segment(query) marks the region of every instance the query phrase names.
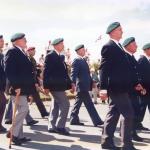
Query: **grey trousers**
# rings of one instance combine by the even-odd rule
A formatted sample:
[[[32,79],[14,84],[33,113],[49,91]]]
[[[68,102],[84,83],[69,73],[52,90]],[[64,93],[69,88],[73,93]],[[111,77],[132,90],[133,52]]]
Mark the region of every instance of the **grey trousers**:
[[[68,98],[67,99],[66,95],[64,91],[55,91],[51,92],[51,93],[53,97],[52,103],[50,111],[49,120],[48,127],[48,131],[51,128],[65,128],[66,120],[67,122],[67,117],[69,109],[70,104]]]
[[[23,122],[29,110],[27,99],[27,96],[19,96],[19,102],[17,106],[17,112],[14,126],[13,131],[13,136],[20,138],[23,138]],[[15,96],[11,96],[11,98],[13,102],[13,109],[14,107],[16,98]]]
[[[11,99],[10,99],[8,103],[8,104],[5,115],[5,120],[10,120],[11,122],[12,118],[12,112],[13,114],[12,110],[13,108],[12,107],[12,103],[13,103]],[[32,115],[31,117],[29,110],[28,112],[25,119],[28,124],[30,122],[33,121]]]
[[[132,142],[131,138],[132,124],[134,116],[134,112],[132,106],[131,101],[129,98],[128,93],[110,93],[109,106],[109,110],[106,117],[104,124],[104,126],[102,134],[102,144],[114,144],[113,139],[115,130],[120,116],[121,114],[121,137],[122,145],[127,147],[133,145]]]

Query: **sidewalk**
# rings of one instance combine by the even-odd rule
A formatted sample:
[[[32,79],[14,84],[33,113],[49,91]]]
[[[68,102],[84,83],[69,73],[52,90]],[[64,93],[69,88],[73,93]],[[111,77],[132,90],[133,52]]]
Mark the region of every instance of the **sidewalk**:
[[[69,122],[67,122],[67,126],[71,134],[71,136],[65,136],[56,134],[52,134],[47,132],[47,124],[48,120],[46,119],[41,119],[41,117],[37,108],[35,104],[30,105],[30,112],[34,119],[38,120],[40,122],[35,126],[30,127],[25,125],[24,124],[24,128],[25,136],[31,137],[32,141],[25,144],[21,146],[16,146],[12,145],[12,150],[101,150],[100,144],[101,134],[102,129],[97,127],[93,127],[92,123],[84,106],[84,104],[82,107],[80,113],[80,118],[82,123],[83,121],[86,126],[73,126],[69,125]],[[141,150],[150,150],[150,131],[148,132],[140,132],[139,135],[145,139],[143,143],[133,142],[135,143],[135,147]],[[9,140],[7,139],[5,134],[0,134],[0,150],[4,150],[8,149],[8,146]],[[104,119],[107,112],[107,109],[108,105],[102,104],[97,104],[99,105],[95,105],[102,119]],[[143,124],[145,126],[150,128],[150,115],[148,111],[147,111]],[[120,143],[119,134],[119,128],[117,128],[115,135],[116,138],[115,141],[118,146]],[[50,102],[44,102],[46,107],[48,111],[49,109]],[[71,108],[72,106],[75,100],[71,100]],[[9,129],[10,125],[4,125]]]

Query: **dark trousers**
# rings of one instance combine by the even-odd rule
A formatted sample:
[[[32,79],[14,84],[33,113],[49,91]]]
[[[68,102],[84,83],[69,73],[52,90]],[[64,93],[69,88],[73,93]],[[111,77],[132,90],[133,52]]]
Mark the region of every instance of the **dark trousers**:
[[[42,117],[46,115],[45,114],[47,113],[47,111],[41,99],[40,100],[40,96],[38,92],[36,92],[36,93],[32,95],[35,102]]]
[[[6,106],[6,98],[3,91],[0,91],[0,128],[2,125],[2,121],[4,114],[4,113]]]
[[[148,107],[149,113],[150,111],[150,95],[144,95],[146,96],[141,96],[141,102],[140,109],[141,107],[140,111],[139,115],[140,113],[140,122],[142,122],[144,118],[147,107]]]
[[[135,136],[137,134],[136,129],[137,126],[140,122],[140,118],[141,104],[141,100],[139,95],[137,94],[129,94],[129,97],[131,101],[134,112],[134,115],[132,129],[132,136]]]
[[[9,99],[8,103],[5,114],[5,120],[12,120],[12,116],[13,112],[12,107],[12,101],[13,100]]]
[[[120,116],[121,114],[121,139],[123,146],[127,146],[127,147],[132,145],[131,135],[132,127],[133,118],[134,114],[132,106],[131,101],[129,98],[128,93],[116,93],[110,92],[109,95],[110,93],[109,105],[109,109],[104,123],[104,127],[102,133],[102,142],[100,143],[105,144],[114,145],[113,139],[116,128]]]
[[[82,92],[78,92],[77,94],[75,103],[72,110],[70,118],[70,122],[79,122],[79,116],[78,116],[80,108],[82,104],[82,102],[83,102],[87,110],[94,125],[96,125],[102,122],[102,121],[97,112],[95,108],[91,98],[88,91],[84,91]]]
[[[129,94],[129,97],[131,100],[132,105],[134,112],[133,127],[133,132],[136,128],[137,124],[141,123],[140,122],[140,117],[141,105],[141,101],[140,96],[136,95]]]

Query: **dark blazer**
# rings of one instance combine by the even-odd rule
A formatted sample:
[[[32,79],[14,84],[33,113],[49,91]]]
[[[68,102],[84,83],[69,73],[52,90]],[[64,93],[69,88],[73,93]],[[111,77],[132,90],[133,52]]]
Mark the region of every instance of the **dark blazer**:
[[[101,57],[100,72],[100,87],[101,89],[105,89],[109,91],[118,92],[128,92],[129,88],[131,85],[131,77],[130,73],[129,64],[127,60],[125,52],[113,41],[111,39],[108,43],[103,46],[101,53],[102,59]]]
[[[7,53],[6,54],[4,61],[5,65],[5,69],[6,77],[8,78],[10,85],[11,89],[11,93],[9,94],[15,95],[15,89],[21,88],[21,95],[26,95],[33,94],[35,91],[35,83],[33,70],[31,61],[29,59],[26,55],[21,52],[21,50],[16,47],[12,47],[14,48],[9,49]]]
[[[76,58],[73,62],[72,64],[71,77],[72,82],[76,84],[76,88],[77,92],[84,91],[90,91],[92,86],[91,87],[92,83],[92,79],[90,75],[89,67],[86,61],[87,60],[85,60],[81,58]]]
[[[68,74],[68,70],[66,65],[64,61],[61,56],[60,56],[53,50],[51,51],[47,54],[47,55],[45,59],[44,69],[43,76],[43,85],[45,89],[49,89],[51,91],[64,91],[71,88],[71,82],[70,78]]]
[[[34,57],[29,57],[30,60],[32,64],[32,68],[34,75],[34,80],[37,81],[35,82],[39,84],[38,77],[38,72],[37,65],[36,61]]]
[[[129,94],[137,94],[139,93],[135,90],[135,86],[138,84],[142,84],[142,79],[140,71],[140,69],[139,65],[137,61],[134,57],[135,56],[132,56],[127,53],[126,54],[126,55],[128,59],[130,66],[131,79],[132,85],[131,89],[129,90]]]
[[[140,67],[140,68],[142,79],[144,87],[145,89],[146,87],[147,93],[148,94],[150,94],[150,63],[147,58],[143,55],[139,58],[138,62]]]
[[[3,54],[0,54],[0,91],[5,91],[6,82],[6,78],[4,70],[3,59],[4,55],[3,57]]]

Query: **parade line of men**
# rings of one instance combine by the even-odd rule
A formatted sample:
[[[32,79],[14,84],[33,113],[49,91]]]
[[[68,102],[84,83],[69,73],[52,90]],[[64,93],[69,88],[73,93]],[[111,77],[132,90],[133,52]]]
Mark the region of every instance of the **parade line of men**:
[[[12,131],[12,142],[16,145],[20,145],[31,140],[30,138],[24,137],[23,130],[23,122],[25,118],[28,125],[33,125],[39,122],[32,118],[29,111],[28,100],[33,98],[40,112],[42,117],[49,116],[48,127],[48,132],[52,133],[56,133],[68,136],[70,135],[69,131],[66,128],[66,123],[70,104],[65,92],[67,90],[73,93],[76,91],[76,100],[72,109],[70,117],[70,125],[79,125],[84,126],[84,123],[80,122],[79,115],[79,111],[83,102],[95,127],[103,126],[101,145],[102,149],[118,150],[116,149],[127,150],[136,150],[133,144],[132,140],[141,142],[144,140],[137,135],[137,130],[150,130],[142,126],[142,122],[147,108],[148,107],[150,113],[150,43],[145,44],[143,47],[143,54],[138,61],[133,56],[137,49],[136,39],[133,37],[126,38],[121,46],[119,42],[122,37],[123,31],[122,27],[119,22],[112,22],[107,28],[106,32],[110,38],[109,42],[102,47],[101,54],[100,74],[99,83],[100,90],[99,95],[102,100],[108,99],[109,109],[104,123],[96,110],[89,93],[95,85],[91,77],[89,66],[84,57],[85,55],[85,48],[83,44],[78,45],[75,49],[77,56],[74,60],[71,67],[71,76],[68,72],[67,65],[64,60],[64,55],[61,54],[64,48],[64,39],[62,38],[55,39],[52,43],[54,50],[51,50],[47,55],[45,59],[44,68],[42,71],[43,82],[41,83],[39,72],[37,70],[37,65],[34,58],[35,52],[35,47],[31,47],[27,48],[27,41],[24,33],[17,33],[12,36],[11,40],[13,47],[8,50],[4,57],[2,53],[4,43],[3,36],[0,34],[0,63],[0,133],[6,132],[9,139],[10,137],[10,129],[7,131],[2,125],[2,120],[6,105],[6,101],[5,92],[10,95],[10,98],[5,117],[5,123],[12,124],[12,114],[16,99],[16,95],[19,95],[19,100],[17,106],[17,112]],[[50,92],[53,98],[50,113],[48,113],[40,98],[39,92],[43,92],[47,96]],[[114,143],[114,133],[120,117],[120,127],[121,147],[117,147]]]

